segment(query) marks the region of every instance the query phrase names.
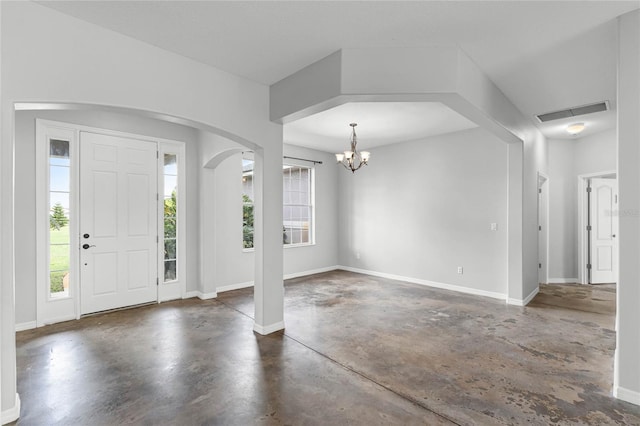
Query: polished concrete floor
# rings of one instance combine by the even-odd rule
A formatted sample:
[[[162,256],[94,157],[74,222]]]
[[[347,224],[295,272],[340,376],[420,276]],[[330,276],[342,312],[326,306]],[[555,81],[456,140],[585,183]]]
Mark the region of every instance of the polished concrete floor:
[[[508,306],[504,302],[342,271],[335,271],[287,281],[285,303],[286,332],[263,337],[252,333],[252,289],[223,293],[216,300],[203,301],[192,299],[110,313],[18,333],[18,387],[22,400],[21,425],[204,424],[236,425],[457,424],[640,424],[640,408],[611,398],[613,366],[615,289],[565,285],[546,285],[527,308]]]

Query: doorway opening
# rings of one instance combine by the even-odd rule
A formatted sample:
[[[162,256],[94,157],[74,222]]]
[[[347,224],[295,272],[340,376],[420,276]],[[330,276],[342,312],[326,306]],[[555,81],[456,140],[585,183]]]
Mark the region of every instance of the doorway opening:
[[[578,207],[579,211],[578,224],[578,262],[579,284],[613,284],[617,283],[618,259],[618,216],[617,211],[618,207],[617,173],[613,171],[604,172],[578,176]]]

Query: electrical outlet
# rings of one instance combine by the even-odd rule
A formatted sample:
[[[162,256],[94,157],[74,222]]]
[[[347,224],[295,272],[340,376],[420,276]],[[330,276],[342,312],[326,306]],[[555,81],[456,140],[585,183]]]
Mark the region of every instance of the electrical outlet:
[[[492,230],[490,231],[497,231],[498,227],[498,224],[496,223],[491,223],[490,229]]]
[[[463,274],[463,268],[464,267],[460,266],[458,267],[457,268],[457,273],[459,274]]]

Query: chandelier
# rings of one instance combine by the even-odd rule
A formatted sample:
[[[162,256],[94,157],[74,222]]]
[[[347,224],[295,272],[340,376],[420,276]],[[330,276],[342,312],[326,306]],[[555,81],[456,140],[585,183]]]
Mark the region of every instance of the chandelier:
[[[370,157],[370,152],[365,151],[359,152],[356,147],[357,143],[357,138],[355,130],[357,123],[351,123],[352,131],[350,143],[350,150],[335,154],[336,158],[338,164],[342,164],[345,168],[353,173],[364,165],[367,165]]]

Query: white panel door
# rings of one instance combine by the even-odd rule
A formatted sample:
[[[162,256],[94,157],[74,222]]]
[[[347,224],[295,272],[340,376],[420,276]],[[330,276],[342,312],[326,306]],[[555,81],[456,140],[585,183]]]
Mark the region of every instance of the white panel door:
[[[158,245],[157,238],[157,143],[85,132],[80,133],[80,271],[81,314],[91,313],[149,302],[157,300]]]
[[[590,207],[590,217],[591,231],[590,235],[591,271],[591,284],[616,282],[616,271],[617,261],[616,257],[617,201],[617,179],[605,179],[593,178],[591,182]]]

